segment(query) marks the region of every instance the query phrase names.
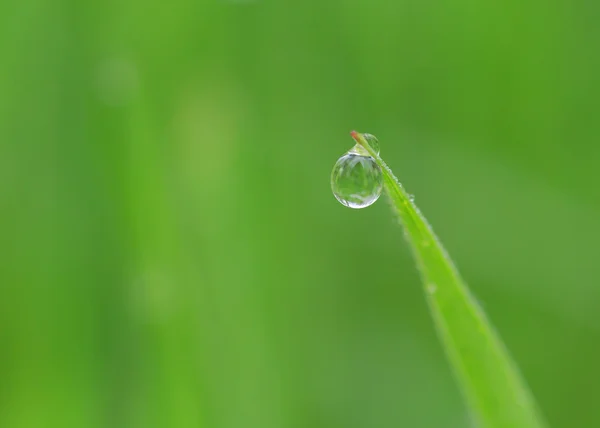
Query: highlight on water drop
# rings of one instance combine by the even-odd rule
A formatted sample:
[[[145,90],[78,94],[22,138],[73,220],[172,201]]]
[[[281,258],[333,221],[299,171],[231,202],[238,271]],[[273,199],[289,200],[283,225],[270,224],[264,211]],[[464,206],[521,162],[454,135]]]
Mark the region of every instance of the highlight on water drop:
[[[345,206],[356,209],[364,208],[369,206],[376,202],[382,192],[383,184],[383,175],[380,167],[363,146],[357,143],[351,150],[338,159],[332,171],[331,178],[331,185],[332,191],[337,200]],[[379,153],[379,144],[376,138],[370,134],[358,134],[353,132],[352,136],[356,139],[362,136],[376,153]]]

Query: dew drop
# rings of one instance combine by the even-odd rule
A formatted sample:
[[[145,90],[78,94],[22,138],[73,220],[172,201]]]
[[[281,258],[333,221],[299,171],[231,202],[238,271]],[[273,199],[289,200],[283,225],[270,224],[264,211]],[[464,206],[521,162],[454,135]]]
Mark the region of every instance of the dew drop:
[[[411,202],[414,202],[415,198],[415,196],[413,194],[409,194],[408,197]]]
[[[369,146],[378,154],[380,154],[380,145],[378,140],[374,135],[365,133],[366,134],[362,134],[364,139],[368,142]]]
[[[369,206],[376,202],[381,193],[383,184],[383,176],[380,168],[371,156],[362,155],[363,147],[357,146],[337,160],[331,175],[331,185],[333,193],[338,201],[345,206],[356,209],[364,208]]]
[[[431,295],[435,294],[437,290],[437,285],[434,283],[428,283],[426,287],[427,292]]]

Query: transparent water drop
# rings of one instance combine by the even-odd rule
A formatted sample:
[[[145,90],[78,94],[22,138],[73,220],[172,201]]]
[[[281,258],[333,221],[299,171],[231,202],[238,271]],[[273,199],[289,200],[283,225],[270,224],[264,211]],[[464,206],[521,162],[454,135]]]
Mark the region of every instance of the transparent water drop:
[[[364,139],[368,142],[369,145],[379,156],[380,152],[380,145],[378,140],[374,135],[365,133],[366,134],[362,134]]]
[[[369,206],[376,202],[381,193],[383,184],[383,176],[380,168],[372,157],[363,154],[365,149],[358,145],[350,151],[337,160],[331,175],[331,185],[333,193],[337,200],[345,206],[356,209],[364,208]]]
[[[414,194],[409,194],[408,197],[411,202],[414,202],[415,198]]]
[[[426,286],[426,288],[427,292],[431,295],[435,294],[437,290],[437,285],[434,283],[428,283]]]

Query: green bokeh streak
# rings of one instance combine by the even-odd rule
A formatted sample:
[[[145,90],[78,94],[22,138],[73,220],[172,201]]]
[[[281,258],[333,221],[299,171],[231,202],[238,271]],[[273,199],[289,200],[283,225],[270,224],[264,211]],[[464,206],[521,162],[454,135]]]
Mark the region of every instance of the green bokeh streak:
[[[600,269],[596,261],[600,202],[597,197],[600,123],[597,118],[600,83],[598,7],[594,2],[505,2],[335,1],[118,1],[107,2],[8,0],[0,6],[0,427],[25,427],[363,427],[369,426],[465,427],[467,418],[431,325],[409,253],[397,247],[398,231],[383,203],[361,211],[346,210],[331,195],[327,179],[338,155],[349,149],[347,132],[353,128],[369,130],[385,142],[381,148],[440,234],[518,362],[551,427],[599,426],[598,388]]]

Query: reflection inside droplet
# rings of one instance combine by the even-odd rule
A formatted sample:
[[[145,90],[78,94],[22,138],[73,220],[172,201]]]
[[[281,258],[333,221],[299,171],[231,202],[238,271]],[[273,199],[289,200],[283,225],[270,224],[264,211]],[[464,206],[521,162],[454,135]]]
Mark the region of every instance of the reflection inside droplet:
[[[334,195],[339,202],[348,207],[358,209],[367,207],[373,204],[379,197],[382,191],[383,179],[382,172],[380,168],[372,157],[360,155],[350,151],[339,159],[334,166],[331,176],[331,186]]]

